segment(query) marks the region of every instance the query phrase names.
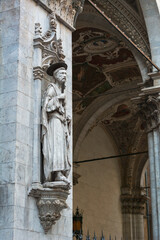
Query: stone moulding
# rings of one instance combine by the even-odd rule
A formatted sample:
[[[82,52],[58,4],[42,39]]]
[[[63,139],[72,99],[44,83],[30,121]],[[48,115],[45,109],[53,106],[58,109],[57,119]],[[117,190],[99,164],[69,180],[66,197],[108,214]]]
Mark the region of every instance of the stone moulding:
[[[53,182],[41,184],[33,184],[30,190],[29,191],[29,196],[36,198],[36,203],[38,208],[40,221],[45,233],[47,233],[52,226],[53,225],[60,219],[62,210],[67,208],[66,200],[69,194],[70,186],[70,184],[64,182],[58,181],[60,182]]]
[[[95,3],[99,6],[101,10],[103,10],[108,17],[125,33],[139,48],[143,50],[144,53],[148,56],[150,56],[150,50],[148,37],[144,22],[143,21],[135,11],[123,0],[106,0],[108,1],[100,0],[95,0]]]

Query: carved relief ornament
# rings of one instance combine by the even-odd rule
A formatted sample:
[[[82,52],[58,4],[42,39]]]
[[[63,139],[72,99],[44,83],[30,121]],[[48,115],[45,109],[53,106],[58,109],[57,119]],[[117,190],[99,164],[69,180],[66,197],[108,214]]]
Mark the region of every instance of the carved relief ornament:
[[[33,72],[34,79],[42,79],[44,73],[50,65],[54,62],[56,62],[63,61],[65,57],[63,52],[62,41],[61,39],[57,39],[56,32],[56,28],[57,24],[56,22],[56,18],[54,14],[50,14],[49,19],[50,17],[50,28],[43,36],[42,33],[42,28],[40,24],[41,23],[36,23],[35,26],[35,32],[34,45],[35,51],[39,48],[41,52],[41,54],[36,54],[36,58],[41,58],[41,64],[36,64],[39,66],[34,67]]]
[[[149,132],[156,128],[160,123],[160,98],[159,94],[153,94],[155,95],[150,95],[145,98],[144,100],[139,103],[138,102],[139,111],[142,121],[143,119],[146,123],[147,129],[147,132]]]
[[[122,31],[126,33],[126,34],[139,48],[143,50],[144,53],[148,56],[150,56],[150,50],[148,38],[146,28],[145,30],[145,25],[143,21],[135,11],[123,0],[106,0],[108,1],[100,0],[96,0],[95,2],[105,13],[108,17],[110,17],[113,22],[118,25],[118,26]]]
[[[74,30],[74,28],[76,21],[78,15],[82,12],[84,3],[85,0],[55,0],[57,1],[49,0],[44,2],[43,0],[34,0],[34,1],[47,11],[50,13],[54,12],[58,20],[71,29],[69,30]]]

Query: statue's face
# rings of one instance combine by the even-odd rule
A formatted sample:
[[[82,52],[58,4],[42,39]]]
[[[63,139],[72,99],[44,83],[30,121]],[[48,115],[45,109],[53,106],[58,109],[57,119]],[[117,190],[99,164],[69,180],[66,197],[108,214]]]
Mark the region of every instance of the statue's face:
[[[65,82],[66,80],[66,72],[65,68],[60,68],[56,70],[53,74],[54,78],[60,82],[61,83]]]

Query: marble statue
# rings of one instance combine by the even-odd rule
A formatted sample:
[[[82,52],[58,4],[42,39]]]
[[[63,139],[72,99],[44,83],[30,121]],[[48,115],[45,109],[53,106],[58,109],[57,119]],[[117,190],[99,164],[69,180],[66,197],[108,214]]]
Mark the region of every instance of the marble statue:
[[[71,165],[69,161],[69,154],[68,156],[69,148],[70,126],[71,121],[69,116],[66,116],[66,112],[65,105],[66,107],[65,99],[65,95],[64,91],[66,78],[66,73],[67,65],[63,62],[53,64],[47,69],[47,74],[53,77],[54,82],[49,84],[44,94],[42,112],[42,145],[43,157],[44,161],[43,162],[44,170],[45,182],[62,181],[69,183],[68,178],[67,180],[69,174]]]

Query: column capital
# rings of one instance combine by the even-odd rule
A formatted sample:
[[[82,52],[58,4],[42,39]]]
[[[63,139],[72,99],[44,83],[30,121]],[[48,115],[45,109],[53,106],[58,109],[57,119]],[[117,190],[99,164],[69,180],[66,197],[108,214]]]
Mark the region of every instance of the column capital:
[[[158,127],[160,123],[160,85],[154,86],[153,85],[153,80],[160,76],[160,74],[158,73],[152,73],[152,76],[153,78],[140,85],[141,85],[141,92],[138,97],[137,97],[131,100],[133,101],[137,104],[139,109],[139,113],[142,119],[142,120],[146,122],[147,132],[149,132]],[[151,72],[150,75],[151,77]]]
[[[122,214],[137,214],[144,215],[144,206],[146,202],[147,199],[145,195],[140,195],[126,194],[122,194],[121,196],[122,210]]]

